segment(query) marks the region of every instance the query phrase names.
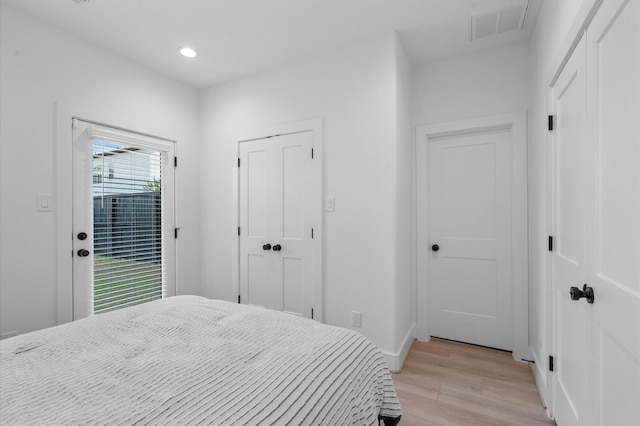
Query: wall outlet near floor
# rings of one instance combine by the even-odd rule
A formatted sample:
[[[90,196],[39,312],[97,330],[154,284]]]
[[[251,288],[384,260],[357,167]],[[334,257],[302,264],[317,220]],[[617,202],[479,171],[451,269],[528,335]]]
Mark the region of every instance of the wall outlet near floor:
[[[361,313],[357,311],[352,311],[351,316],[351,325],[355,327],[361,327]]]

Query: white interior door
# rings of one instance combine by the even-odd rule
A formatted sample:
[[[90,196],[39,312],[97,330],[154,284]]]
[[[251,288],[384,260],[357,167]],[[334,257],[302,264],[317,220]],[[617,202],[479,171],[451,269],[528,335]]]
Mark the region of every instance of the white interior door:
[[[593,408],[588,425],[640,425],[640,0],[605,0],[587,30],[588,86],[588,109],[587,132],[591,154],[587,211],[588,283],[595,290],[595,303],[588,306],[593,316],[589,326],[592,339],[589,352],[593,357],[589,366],[591,380],[588,387],[593,400],[588,405]]]
[[[240,196],[239,200],[240,222],[240,295],[243,303],[274,309],[277,309],[277,301],[271,248],[274,238],[273,224],[275,219],[272,194],[274,185],[272,167],[274,152],[268,145],[269,139],[262,139],[253,141],[241,143],[239,148],[240,168]]]
[[[312,131],[241,142],[239,147],[240,169],[239,173],[240,257],[240,294],[242,302],[308,317],[312,316],[313,285],[312,208]]]
[[[100,313],[157,299],[175,294],[174,181],[174,142],[115,129],[74,119],[73,140],[73,320]]]
[[[587,177],[586,112],[586,66],[585,43],[582,39],[553,87],[553,107],[557,117],[552,144],[553,183],[552,222],[555,247],[552,256],[552,286],[554,306],[555,343],[554,390],[554,414],[558,424],[570,426],[584,423],[587,409],[587,360],[586,356],[587,342],[587,304],[573,302],[568,295],[572,286],[581,288],[586,281],[586,186]]]
[[[552,258],[552,282],[554,306],[554,328],[557,365],[553,381],[553,413],[559,425],[640,425],[638,406],[640,399],[640,95],[640,0],[604,0],[553,87],[554,108],[558,118],[554,141],[553,218],[557,243]],[[594,289],[590,304],[583,297],[571,300],[568,288],[584,286]]]
[[[429,141],[429,229],[431,252],[429,268],[431,335],[500,349],[513,350],[513,340],[511,262],[511,208],[510,187],[511,181],[510,152],[511,132],[509,128],[485,130],[432,138]]]

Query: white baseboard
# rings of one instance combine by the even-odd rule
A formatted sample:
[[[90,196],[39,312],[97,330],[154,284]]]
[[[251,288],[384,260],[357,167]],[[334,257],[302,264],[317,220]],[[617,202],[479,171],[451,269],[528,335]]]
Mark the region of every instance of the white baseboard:
[[[413,324],[408,332],[405,337],[401,346],[399,353],[391,353],[382,351],[383,355],[387,362],[389,370],[393,373],[396,373],[400,371],[404,362],[404,361],[410,350],[414,340],[415,330],[415,324]]]
[[[551,410],[550,405],[548,402],[548,387],[546,371],[544,366],[546,365],[544,360],[540,360],[536,355],[536,351],[530,350],[531,355],[534,362],[529,365],[533,374],[535,384],[540,398],[543,406],[546,412],[548,417],[551,418]]]

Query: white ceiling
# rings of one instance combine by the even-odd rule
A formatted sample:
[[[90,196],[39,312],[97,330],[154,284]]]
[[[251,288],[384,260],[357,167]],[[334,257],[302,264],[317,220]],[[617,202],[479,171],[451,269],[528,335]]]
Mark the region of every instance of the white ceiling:
[[[530,38],[542,0],[530,0],[524,29],[473,42],[469,42],[470,16],[524,0],[1,0],[66,30],[76,36],[107,49],[196,88],[202,88],[271,68],[280,64],[393,30],[397,31],[411,61],[415,65],[447,57],[524,41]],[[187,44],[199,52],[197,59],[185,59],[178,54],[178,48]]]

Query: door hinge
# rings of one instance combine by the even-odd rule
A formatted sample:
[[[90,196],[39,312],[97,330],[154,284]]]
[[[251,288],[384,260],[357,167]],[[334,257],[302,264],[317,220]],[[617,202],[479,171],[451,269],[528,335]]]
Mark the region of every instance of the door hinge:
[[[549,371],[552,372],[554,371],[554,357],[550,355],[549,358]]]
[[[177,157],[174,157],[174,167],[177,167],[178,164]]]
[[[314,310],[312,307],[311,312],[311,319],[314,319]]]
[[[549,131],[553,131],[554,129],[554,117],[553,115],[549,115],[548,118],[548,129]]]
[[[177,239],[178,237],[178,232],[179,228],[174,228],[174,238]]]
[[[239,225],[237,228],[237,235],[240,236],[241,234],[241,229]]]
[[[312,147],[311,152],[311,158],[314,159],[314,150]]]
[[[314,236],[314,228],[311,228],[311,237],[313,240]]]
[[[238,304],[241,304],[241,295],[238,295]]]
[[[238,158],[237,161],[237,167],[240,167],[240,158]]]
[[[552,252],[553,250],[553,236],[548,236],[548,251]]]

